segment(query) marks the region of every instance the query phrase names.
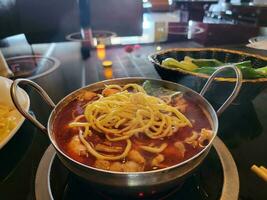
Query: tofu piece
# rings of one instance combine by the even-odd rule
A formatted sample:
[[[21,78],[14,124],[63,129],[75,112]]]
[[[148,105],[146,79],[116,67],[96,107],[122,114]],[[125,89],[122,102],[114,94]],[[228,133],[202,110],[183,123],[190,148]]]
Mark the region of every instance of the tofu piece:
[[[128,155],[129,160],[133,161],[140,164],[144,164],[145,162],[145,160],[143,156],[136,150],[131,150]]]

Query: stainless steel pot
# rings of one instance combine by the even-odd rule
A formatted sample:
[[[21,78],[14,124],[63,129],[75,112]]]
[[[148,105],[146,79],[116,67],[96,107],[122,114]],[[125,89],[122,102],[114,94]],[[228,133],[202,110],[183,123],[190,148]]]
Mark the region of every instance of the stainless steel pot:
[[[103,81],[92,84],[77,90],[73,92],[64,98],[56,105],[53,102],[42,88],[32,81],[25,79],[18,79],[14,81],[11,87],[11,93],[12,99],[16,107],[24,117],[31,121],[34,125],[44,132],[48,134],[50,140],[57,152],[57,155],[65,166],[74,173],[88,181],[102,190],[113,193],[126,194],[128,195],[135,194],[141,191],[147,193],[167,190],[176,185],[194,171],[201,163],[208,153],[211,147],[213,139],[216,137],[218,128],[218,120],[217,115],[219,115],[228,107],[238,94],[242,83],[242,75],[239,69],[233,66],[229,65],[220,68],[212,75],[210,77],[200,93],[199,94],[188,88],[178,84],[166,81],[146,78],[126,78]],[[148,79],[152,84],[156,84],[175,91],[180,91],[196,103],[203,109],[211,124],[214,135],[209,145],[196,155],[185,161],[176,165],[166,168],[153,171],[129,173],[123,172],[113,172],[99,169],[84,165],[78,162],[67,155],[59,148],[55,140],[55,134],[53,131],[53,126],[55,118],[60,110],[81,93],[85,90],[92,90],[92,91],[103,88],[105,84],[116,84],[123,85],[129,83],[134,83],[141,84]],[[17,95],[18,86],[20,83],[29,85],[33,87],[53,109],[48,120],[47,128],[21,107]],[[235,87],[231,95],[227,99],[224,104],[220,107],[216,113],[213,108],[203,96],[204,95],[217,74],[227,69],[231,69],[235,71],[237,79]]]

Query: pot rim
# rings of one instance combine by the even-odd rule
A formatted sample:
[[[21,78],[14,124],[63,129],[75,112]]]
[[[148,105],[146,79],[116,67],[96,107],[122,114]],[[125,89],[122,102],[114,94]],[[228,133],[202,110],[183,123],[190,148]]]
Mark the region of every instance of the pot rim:
[[[142,174],[152,174],[159,173],[173,169],[183,165],[193,160],[198,157],[202,154],[207,150],[209,150],[212,143],[217,134],[218,128],[218,119],[217,115],[215,111],[209,102],[202,96],[198,93],[191,89],[179,84],[168,81],[157,79],[141,77],[128,77],[126,78],[119,78],[101,81],[91,84],[88,85],[78,89],[72,92],[59,101],[51,112],[48,119],[47,126],[47,131],[50,141],[54,147],[57,151],[57,153],[59,153],[66,158],[71,161],[90,170],[96,170],[100,172],[121,175],[125,175],[134,176]],[[213,136],[208,145],[204,147],[201,151],[196,154],[188,159],[182,162],[175,165],[173,165],[169,167],[160,169],[141,172],[118,172],[100,169],[89,166],[79,162],[69,156],[62,151],[58,146],[55,140],[52,135],[53,131],[53,126],[54,116],[56,116],[58,112],[56,110],[60,105],[65,103],[66,99],[69,98],[74,95],[78,92],[89,87],[91,87],[95,85],[108,83],[114,81],[122,81],[125,80],[132,80],[132,82],[136,82],[137,80],[142,81],[150,80],[153,81],[169,84],[178,86],[186,91],[188,91],[193,94],[198,96],[203,101],[204,105],[208,107],[211,111],[207,111],[211,116],[211,121],[210,119],[211,126],[213,129]]]

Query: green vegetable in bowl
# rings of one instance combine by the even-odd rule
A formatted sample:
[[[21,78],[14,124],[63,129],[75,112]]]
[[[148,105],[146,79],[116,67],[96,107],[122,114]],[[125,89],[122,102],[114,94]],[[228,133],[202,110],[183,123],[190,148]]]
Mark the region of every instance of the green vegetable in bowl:
[[[216,59],[193,59],[192,62],[193,63],[199,67],[218,67],[223,65],[224,63],[221,62]]]
[[[240,67],[247,67],[252,68],[253,67],[251,61],[249,60],[250,61],[245,61],[238,63],[235,64],[235,66]]]
[[[205,74],[209,75],[213,74],[216,70],[218,68],[210,67],[200,67],[202,68],[198,68],[194,70],[193,71],[193,72]]]
[[[178,68],[189,71],[192,71],[198,67],[192,63],[188,61],[184,61],[186,60],[180,62],[177,60],[173,58],[167,58],[163,60],[161,64],[166,67]]]
[[[226,65],[227,65],[227,63],[223,63],[216,59],[195,59],[185,55],[184,60],[180,61],[177,60],[173,58],[167,58],[162,61],[162,65],[168,67],[174,68],[178,68],[189,71],[210,75],[214,72],[220,67]],[[267,77],[267,66],[262,68],[254,69],[250,60],[248,61],[244,61],[239,63],[235,63],[235,67],[236,65],[241,71],[243,75],[243,78],[247,79],[251,79],[262,78]],[[220,74],[224,77],[234,77],[234,72],[230,71],[227,71]]]
[[[179,68],[184,70],[191,71],[195,70],[200,67],[215,67],[222,66],[223,64],[223,63],[215,59],[195,59],[188,56],[185,56],[184,59],[185,60],[179,61],[173,58],[167,58],[163,60],[161,64],[166,67]]]
[[[168,67],[179,67],[180,65],[179,61],[175,60],[177,59],[171,58],[167,58],[162,61],[162,65]]]
[[[242,73],[244,78],[247,79],[263,78],[265,77],[265,76],[259,73],[253,68],[242,66],[238,68],[240,69]]]
[[[243,75],[243,78],[248,79],[263,78],[266,76],[262,74],[261,74],[255,69],[251,67],[248,67],[246,66],[247,62],[244,67],[242,64],[238,64],[236,65],[241,71]],[[218,67],[202,67],[197,69],[193,71],[195,72],[210,75],[214,72],[215,72]],[[226,77],[234,77],[234,73],[231,71],[227,71],[222,73],[222,75]],[[267,73],[267,69],[266,67],[266,71]]]
[[[147,94],[154,96],[158,96],[173,95],[178,93],[171,90],[167,89],[163,87],[160,85],[155,84],[155,83],[153,84],[148,80],[144,82],[142,86],[143,86],[144,90],[148,93]]]
[[[265,75],[267,78],[267,66],[260,68],[254,70],[257,72],[262,75]]]

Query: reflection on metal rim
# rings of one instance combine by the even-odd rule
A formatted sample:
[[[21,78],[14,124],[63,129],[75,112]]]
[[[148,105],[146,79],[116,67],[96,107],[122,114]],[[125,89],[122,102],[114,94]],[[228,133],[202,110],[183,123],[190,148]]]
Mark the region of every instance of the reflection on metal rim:
[[[18,56],[7,58],[6,60],[9,66],[10,64],[10,62],[16,63],[16,60],[18,60],[18,64],[21,60],[26,59],[38,59],[41,64],[41,66],[36,66],[36,71],[31,74],[31,75],[25,78],[32,80],[45,76],[49,74],[58,68],[60,64],[60,61],[57,59],[53,57],[40,56],[36,55],[26,55],[24,56]],[[52,63],[52,66],[47,67],[47,69],[40,69],[43,67],[41,67],[43,62],[45,62],[48,61]]]
[[[192,27],[185,25],[172,25],[170,26],[169,24],[169,29],[168,34],[171,35],[187,35],[191,37],[192,34],[197,35],[195,34],[199,34],[204,32],[204,29],[200,27]],[[174,29],[179,29],[177,30]]]
[[[92,31],[93,33],[93,37],[98,38],[98,37],[102,38],[100,37],[107,38],[116,37],[117,35],[116,33],[109,31],[104,31],[101,30],[97,31]],[[74,32],[76,33],[72,33],[66,36],[66,40],[71,41],[85,41],[87,40],[83,40],[81,37],[81,33],[79,32]],[[106,34],[105,36],[101,36],[102,34]]]
[[[216,137],[213,143],[213,147],[214,147],[220,159],[223,170],[223,177],[224,181],[223,183],[221,195],[219,198],[221,200],[230,200],[228,199],[236,200],[238,199],[239,191],[239,177],[236,165],[233,158],[231,154],[223,142],[217,137]],[[56,152],[52,145],[50,145],[42,158],[36,173],[35,186],[35,196],[37,200],[54,200],[51,190],[50,183],[50,177],[51,167],[55,157]]]

